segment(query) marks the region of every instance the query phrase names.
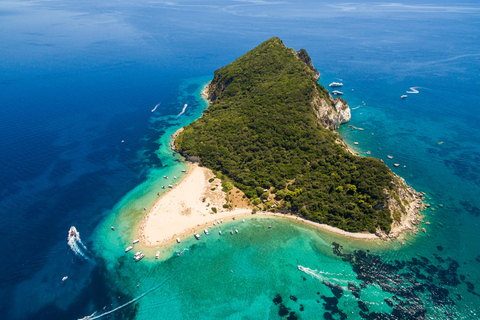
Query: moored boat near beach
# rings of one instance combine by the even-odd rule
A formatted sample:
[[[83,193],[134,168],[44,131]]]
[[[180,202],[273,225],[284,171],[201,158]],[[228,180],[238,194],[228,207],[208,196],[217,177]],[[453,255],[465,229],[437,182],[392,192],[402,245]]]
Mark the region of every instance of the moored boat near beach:
[[[125,251],[126,252],[127,252],[133,249],[133,246],[130,246],[126,248]]]
[[[155,257],[157,259],[159,259],[160,251],[157,251]]]

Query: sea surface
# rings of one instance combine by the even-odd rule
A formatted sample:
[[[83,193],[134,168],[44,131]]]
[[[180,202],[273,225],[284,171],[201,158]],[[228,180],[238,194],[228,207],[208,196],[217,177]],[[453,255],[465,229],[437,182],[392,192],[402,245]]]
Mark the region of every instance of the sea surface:
[[[477,1],[404,1],[398,2],[350,1],[346,3],[318,1],[144,1],[15,1],[0,1],[0,242],[3,246],[0,262],[0,313],[2,319],[439,319],[480,319],[480,6]],[[408,234],[404,246],[397,241],[375,243],[348,239],[292,221],[254,216],[242,221],[226,221],[206,236],[161,249],[161,259],[154,260],[155,248],[136,247],[126,255],[124,250],[135,239],[140,220],[164,190],[161,185],[171,184],[187,165],[169,149],[170,134],[198,118],[207,105],[199,93],[215,71],[274,35],[281,38],[288,47],[307,50],[321,75],[321,85],[342,81],[343,96],[352,110],[352,120],[337,131],[360,156],[371,155],[380,159],[418,191],[425,192],[429,209],[423,211],[426,233]],[[67,232],[72,225],[80,231],[81,242],[67,243]],[[142,249],[148,256],[135,264],[133,253]]]

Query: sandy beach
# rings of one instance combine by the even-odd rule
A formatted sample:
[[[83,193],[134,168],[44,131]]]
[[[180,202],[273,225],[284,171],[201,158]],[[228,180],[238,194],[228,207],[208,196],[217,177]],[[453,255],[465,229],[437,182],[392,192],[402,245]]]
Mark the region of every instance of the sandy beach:
[[[212,171],[196,164],[191,164],[188,171],[182,181],[168,192],[162,196],[144,218],[139,228],[139,238],[143,245],[148,246],[156,246],[163,245],[175,240],[178,237],[183,238],[191,235],[196,231],[201,230],[219,220],[251,213],[251,209],[224,209],[223,206],[226,202],[220,179],[215,178]],[[217,214],[211,209],[216,208]]]

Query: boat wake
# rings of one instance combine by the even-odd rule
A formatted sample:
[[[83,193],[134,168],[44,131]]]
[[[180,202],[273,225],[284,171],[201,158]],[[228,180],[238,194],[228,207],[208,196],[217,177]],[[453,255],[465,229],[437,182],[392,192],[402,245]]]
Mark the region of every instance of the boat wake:
[[[351,109],[351,110],[355,110],[361,107],[362,106],[358,106],[356,107]]]
[[[178,117],[184,113],[188,105],[189,104],[184,104],[182,111],[176,116]]]
[[[333,274],[326,272],[315,270],[299,265],[297,269],[315,278],[324,283],[326,282],[333,281],[339,283],[347,281],[348,280],[343,279],[339,279],[332,277]]]
[[[95,317],[96,312],[89,316],[84,317],[78,320],[92,320],[101,318],[117,311],[137,301],[142,298],[146,295],[157,289],[162,286],[165,282],[171,278],[176,273],[173,273],[158,285],[150,289],[136,298],[133,299],[114,309],[96,316]]]
[[[151,111],[152,113],[159,107],[161,103],[156,104],[155,106]]]
[[[68,244],[71,249],[75,254],[75,255],[83,257],[86,261],[88,258],[85,253],[86,253],[87,249],[86,247],[81,240],[80,235],[76,228],[72,226],[69,231],[68,238]]]
[[[411,86],[410,91],[406,91],[406,93],[410,93],[414,94],[419,93],[419,91],[415,89],[419,87],[412,87]]]

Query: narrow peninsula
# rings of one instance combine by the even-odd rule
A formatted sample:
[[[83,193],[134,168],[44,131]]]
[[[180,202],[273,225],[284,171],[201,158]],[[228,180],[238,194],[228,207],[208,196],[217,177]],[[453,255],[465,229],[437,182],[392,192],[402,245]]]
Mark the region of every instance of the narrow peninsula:
[[[221,174],[225,193],[232,194],[232,188],[236,187],[250,203],[260,210],[291,213],[312,221],[339,228],[349,232],[366,232],[384,236],[393,236],[405,227],[409,228],[418,218],[421,205],[420,194],[415,191],[378,159],[353,155],[340,137],[333,130],[350,120],[350,110],[346,101],[341,98],[332,98],[328,91],[318,83],[319,74],[305,50],[296,51],[286,47],[280,39],[275,37],[268,40],[230,64],[216,71],[213,79],[208,85],[206,92],[210,104],[201,118],[186,127],[176,136],[174,147],[188,159]]]

